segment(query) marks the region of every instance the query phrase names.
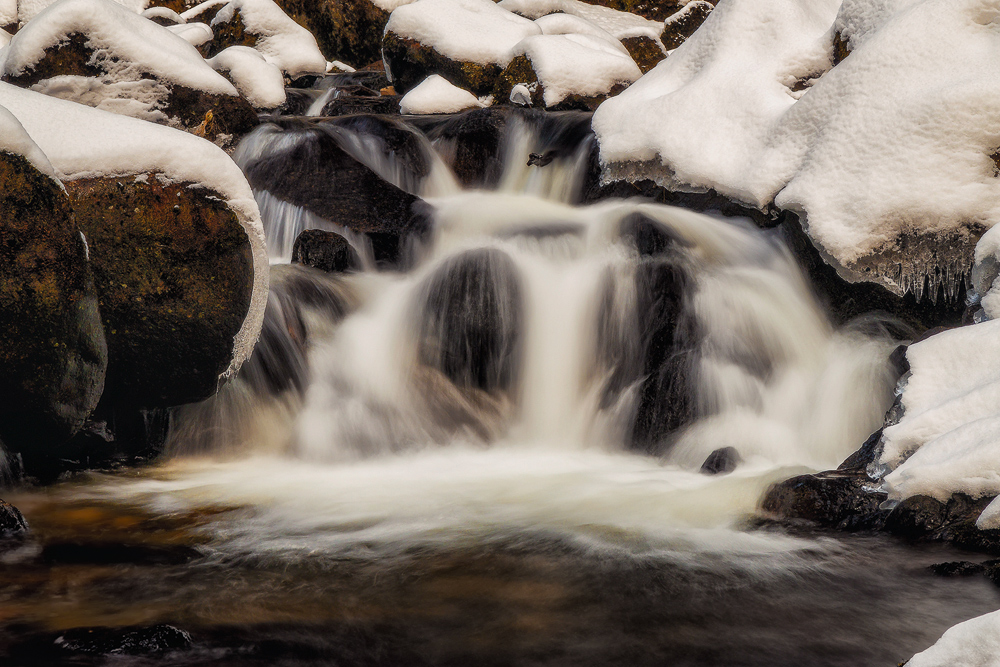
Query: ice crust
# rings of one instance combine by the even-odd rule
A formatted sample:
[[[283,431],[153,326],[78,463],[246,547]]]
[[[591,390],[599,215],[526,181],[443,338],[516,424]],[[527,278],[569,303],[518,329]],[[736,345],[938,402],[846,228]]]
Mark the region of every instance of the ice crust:
[[[251,243],[254,268],[254,284],[249,313],[234,341],[234,358],[225,375],[235,372],[251,352],[261,327],[268,283],[268,263],[260,214],[248,183],[237,165],[219,148],[210,142],[179,130],[94,109],[87,106],[50,97],[0,82],[0,104],[14,116],[47,159],[60,180],[69,181],[84,178],[158,174],[174,182],[189,182],[209,188],[220,194],[237,216]],[[14,126],[0,119],[3,141],[17,133],[5,131]]]
[[[541,29],[532,21],[505,10],[490,0],[419,0],[393,10],[386,27],[387,31],[431,47],[444,56],[454,60],[505,66],[512,58],[512,48],[525,37],[541,34]]]
[[[284,103],[286,98],[283,75],[280,69],[275,65],[266,61],[264,57],[253,48],[242,46],[230,46],[206,62],[216,70],[227,72],[239,91],[256,109],[273,109]]]
[[[436,114],[455,113],[465,110],[484,106],[472,93],[454,85],[439,75],[434,74],[429,76],[400,99],[400,110],[402,114]]]
[[[946,631],[934,645],[922,652],[916,654],[904,667],[993,667],[1000,663],[1000,611],[977,617],[956,625]]]
[[[223,5],[209,23],[213,28],[219,24],[229,22],[238,11],[246,31],[258,36],[254,48],[261,53],[268,62],[272,63],[293,78],[308,74],[323,74],[326,70],[326,61],[319,49],[315,37],[307,30],[299,25],[271,0],[209,0],[181,14],[184,19],[189,21],[196,18],[207,9]]]
[[[711,189],[761,209],[772,203],[799,213],[811,238],[847,279],[862,279],[864,261],[917,235],[960,246],[973,230],[991,227],[1000,217],[1000,181],[991,155],[1000,145],[1000,25],[995,4],[984,0],[846,0],[721,0],[703,26],[668,58],[622,94],[603,103],[593,118],[607,178],[652,178],[671,188],[696,191]],[[899,294],[908,286],[920,291],[925,269],[943,268],[954,281],[966,272],[970,258],[957,248],[943,260],[925,252],[897,276],[887,267],[875,267],[876,278]],[[833,68],[834,30],[846,38],[852,54]]]
[[[193,46],[167,29],[110,0],[60,0],[43,11],[19,31],[0,55],[0,72],[6,75],[19,75],[42,59],[46,51],[75,33],[86,36],[88,45],[96,52],[96,58],[109,73],[109,83],[139,80],[145,74],[151,74],[159,80],[211,93],[237,96],[236,88],[208,65]]]

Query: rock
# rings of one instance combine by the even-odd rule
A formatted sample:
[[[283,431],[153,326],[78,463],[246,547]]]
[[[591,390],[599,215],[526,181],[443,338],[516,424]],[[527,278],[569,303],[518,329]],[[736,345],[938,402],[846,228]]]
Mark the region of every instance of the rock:
[[[647,36],[633,36],[626,37],[621,40],[622,45],[626,48],[640,70],[644,74],[652,69],[657,64],[666,57],[663,45],[659,41]]]
[[[515,102],[523,106],[529,106],[537,108],[544,108],[543,91],[539,84],[538,79],[530,60],[526,55],[521,54],[513,58],[496,77],[492,93],[494,100],[498,103]],[[523,86],[529,94],[529,99],[517,101],[511,97],[516,86]]]
[[[20,511],[15,507],[9,503],[0,499],[0,538],[7,538],[22,535],[29,530],[29,526]]]
[[[505,128],[513,110],[508,106],[494,106],[486,108],[473,110],[456,115],[428,129],[428,138],[441,148],[446,160],[460,183],[467,188],[490,188],[498,185],[503,169],[503,157],[501,153]]]
[[[134,626],[118,628],[97,627],[93,628],[75,628],[64,632],[55,639],[54,643],[57,648],[65,652],[104,655],[147,655],[191,648],[192,640],[188,633],[170,625],[161,624],[150,626]]]
[[[183,128],[224,144],[252,129],[257,123],[256,112],[226,79],[212,70],[191,46],[163,28],[108,0],[64,0],[60,5],[62,21],[32,22],[19,32],[8,47],[0,79],[18,86],[122,114]],[[121,30],[132,31],[152,44],[148,52],[135,52]],[[29,46],[37,42],[52,44],[39,56]],[[164,65],[165,60],[182,62],[184,67],[172,68]]]
[[[850,531],[882,529],[889,511],[879,509],[879,505],[887,499],[886,494],[870,491],[873,481],[862,471],[857,470],[841,471],[837,470],[795,477],[771,486],[766,492],[760,508],[773,518],[786,521],[806,520],[824,527]]]
[[[660,38],[663,47],[669,51],[677,48],[702,25],[714,8],[714,4],[705,0],[694,0],[684,5],[680,10],[665,19],[663,31]]]
[[[0,349],[0,438],[8,449],[19,452],[30,450],[52,452],[77,432],[96,405],[103,391],[108,361],[107,348],[88,260],[87,241],[83,238],[67,196],[57,181],[42,173],[23,156],[0,151],[0,325],[4,341]]]
[[[202,399],[217,391],[220,376],[229,366],[234,354],[234,338],[247,316],[253,288],[254,274],[250,242],[237,217],[217,192],[188,183],[162,183],[155,173],[138,177],[81,179],[65,183],[80,226],[87,236],[110,358],[106,391],[118,399],[113,403],[146,408],[175,405]]]
[[[626,239],[632,243],[641,256],[646,257],[662,256],[679,247],[688,247],[690,243],[675,234],[672,230],[640,213],[636,212],[624,217],[620,224],[620,233],[623,239]]]
[[[644,18],[656,21],[663,21],[681,9],[684,5],[686,0],[582,0],[588,3],[638,15]]]
[[[699,472],[709,475],[727,474],[733,471],[742,462],[742,458],[734,447],[724,447],[713,451],[706,459]]]
[[[487,95],[493,92],[495,84],[503,68],[497,63],[480,63],[447,58],[432,47],[388,31],[383,38],[382,53],[391,75],[391,83],[398,93],[404,94],[424,80],[431,74],[439,74],[456,86],[470,91],[477,96]],[[503,102],[508,98],[494,98]]]
[[[313,229],[302,232],[296,239],[292,253],[292,262],[315,268],[327,272],[338,272],[359,271],[364,268],[360,256],[344,237],[334,232]]]
[[[330,59],[336,59],[357,66],[381,60],[382,38],[390,13],[368,0],[277,0],[278,5],[292,18],[316,36],[320,50]]]

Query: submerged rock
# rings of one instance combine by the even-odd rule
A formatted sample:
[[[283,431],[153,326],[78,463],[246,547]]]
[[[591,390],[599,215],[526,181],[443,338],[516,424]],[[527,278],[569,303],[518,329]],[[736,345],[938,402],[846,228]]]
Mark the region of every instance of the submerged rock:
[[[14,506],[7,502],[0,499],[0,539],[21,535],[29,530],[29,526],[20,511]]]
[[[315,268],[327,272],[344,272],[361,270],[363,266],[360,256],[345,238],[337,233],[315,229],[302,232],[296,239],[292,252],[292,262]]]
[[[713,451],[701,466],[700,472],[709,475],[727,474],[733,471],[742,462],[742,458],[739,454],[738,450],[732,447],[725,447]]]
[[[192,644],[190,634],[171,625],[160,624],[149,626],[134,626],[118,628],[97,627],[91,628],[76,628],[63,632],[54,641],[55,647],[62,652],[91,654],[112,656],[119,655],[148,655],[189,648]]]

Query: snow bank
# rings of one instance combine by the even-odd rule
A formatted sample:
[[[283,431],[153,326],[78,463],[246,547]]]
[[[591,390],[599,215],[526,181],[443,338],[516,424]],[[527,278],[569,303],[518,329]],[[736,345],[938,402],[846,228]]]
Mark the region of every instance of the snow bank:
[[[211,93],[234,96],[238,94],[233,85],[211,68],[192,45],[165,28],[110,0],[61,0],[47,8],[19,31],[0,55],[0,72],[5,76],[18,76],[38,63],[47,51],[75,33],[85,36],[89,47],[95,52],[95,60],[115,83],[138,80],[145,74],[150,74],[160,80]]]
[[[512,56],[524,55],[528,57],[543,89],[543,100],[547,108],[557,104],[573,93],[587,98],[607,94],[615,84],[635,82],[642,74],[629,54],[610,44],[605,39],[583,34],[543,34],[522,39],[513,49]]]
[[[947,630],[935,644],[926,650],[914,656],[904,667],[992,667],[1000,663],[1000,610],[960,623]]]
[[[0,27],[15,24],[18,22],[18,5],[17,0],[0,0]]]
[[[511,52],[515,45],[526,37],[541,34],[541,30],[534,22],[503,9],[490,0],[419,0],[393,10],[386,27],[386,31],[418,42],[453,60],[505,66],[512,58]]]
[[[7,46],[11,39],[12,39],[12,35],[6,31],[0,28],[0,50]]]
[[[158,18],[169,21],[174,24],[183,24],[186,22],[177,12],[165,7],[153,7],[144,10],[141,12],[141,16],[150,20]]]
[[[206,62],[216,70],[227,72],[241,94],[257,109],[273,109],[284,103],[286,98],[283,75],[280,69],[275,65],[266,61],[258,51],[249,47],[233,46],[225,49]]]
[[[193,46],[198,47],[212,40],[214,36],[212,29],[207,24],[199,22],[181,23],[169,26],[165,26],[166,29],[183,39]]]
[[[629,37],[646,36],[658,40],[664,24],[649,20],[637,15],[583,2],[579,0],[502,0],[498,5],[503,8],[529,18],[537,19],[544,16],[559,13],[580,18],[610,34],[619,40]]]
[[[484,106],[472,93],[454,85],[439,75],[434,74],[429,76],[422,82],[407,93],[400,101],[400,110],[403,115],[416,114],[434,114],[455,113],[469,109]]]
[[[292,78],[308,74],[324,74],[326,69],[326,61],[319,49],[315,37],[284,13],[280,7],[271,0],[209,0],[181,14],[185,20],[191,20],[210,8],[223,5],[209,23],[213,27],[235,20],[237,13],[247,32],[258,37],[254,47],[267,61],[277,66]]]
[[[20,23],[25,24],[45,9],[60,0],[17,0],[17,18]],[[142,12],[148,4],[149,0],[113,0],[118,4],[137,14]]]
[[[0,82],[0,104],[14,116],[48,159],[59,178],[66,181],[84,178],[124,176],[158,173],[173,181],[199,184],[218,192],[237,215],[250,240],[254,261],[254,290],[248,315],[235,339],[234,356],[230,371],[236,371],[251,351],[262,322],[267,292],[268,263],[259,211],[250,188],[240,169],[222,150],[210,142],[181,131],[131,118],[108,113],[82,105],[50,97]]]
[[[620,95],[602,104],[593,118],[608,178],[653,178],[669,188],[692,190],[712,189],[762,209],[771,203],[800,212],[810,236],[847,279],[873,276],[900,294],[916,280],[922,288],[925,262],[962,275],[967,268],[976,235],[1000,219],[1000,185],[991,155],[1000,143],[994,120],[1000,115],[1000,36],[991,4],[980,0],[846,0],[781,0],[722,0],[700,29],[660,65]],[[897,277],[899,257],[872,268],[865,263],[884,251],[895,252],[914,236],[922,236],[930,246],[946,246],[943,260],[927,247]],[[846,37],[852,53],[832,70],[834,28]]]
[[[57,178],[54,170],[48,159],[36,143],[32,140],[16,117],[4,107],[0,105],[0,152],[7,152],[24,157],[39,171],[53,178]]]
[[[543,16],[535,20],[536,25],[541,29],[543,35],[568,35],[572,34],[583,35],[600,40],[620,52],[628,54],[627,49],[610,33],[587,20],[569,14],[557,13]]]

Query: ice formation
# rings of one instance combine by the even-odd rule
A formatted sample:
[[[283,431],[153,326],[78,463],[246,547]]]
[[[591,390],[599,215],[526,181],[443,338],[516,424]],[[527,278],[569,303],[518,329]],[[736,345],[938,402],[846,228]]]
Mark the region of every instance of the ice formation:
[[[798,212],[810,237],[846,279],[878,281],[900,294],[908,288],[920,296],[927,275],[934,295],[939,282],[950,292],[967,272],[975,239],[1000,217],[1000,183],[994,155],[1000,142],[993,120],[1000,112],[1000,41],[995,8],[981,0],[902,0],[878,3],[834,0],[722,0],[700,29],[660,65],[625,92],[601,105],[594,117],[606,178],[652,178],[671,188],[696,191],[711,189],[758,208],[775,205]],[[851,54],[834,67],[834,43],[835,33],[845,39]]]
[[[218,71],[227,72],[239,91],[256,109],[272,109],[279,106],[285,102],[286,97],[282,72],[277,66],[268,62],[257,50],[244,46],[231,46],[222,51],[214,57],[207,60],[208,64]]]
[[[433,48],[440,54],[453,60],[504,66],[511,61],[513,47],[525,37],[540,34],[541,30],[534,22],[503,9],[490,0],[420,0],[415,3],[402,6],[392,12],[385,30]]]
[[[433,74],[411,90],[400,100],[400,110],[402,114],[433,114],[456,113],[464,110],[485,106],[471,92],[455,86],[441,76]]]
[[[66,181],[84,178],[138,175],[156,173],[174,182],[199,184],[220,194],[236,214],[250,241],[254,260],[254,285],[249,312],[234,342],[234,357],[228,373],[235,372],[250,353],[261,326],[268,282],[268,263],[259,211],[250,188],[240,169],[220,148],[205,140],[184,132],[167,127],[105,112],[82,105],[50,97],[0,82],[0,104],[14,116],[48,159],[60,179]]]
[[[319,50],[315,37],[288,16],[271,0],[209,0],[181,14],[184,19],[189,21],[198,17],[207,10],[222,5],[210,22],[212,27],[235,20],[241,20],[246,32],[256,36],[254,48],[260,52],[268,62],[272,63],[293,78],[308,74],[321,74],[325,72],[327,62]]]
[[[1000,663],[1000,610],[958,624],[947,630],[933,646],[918,654],[905,664],[905,667],[990,667]]]

